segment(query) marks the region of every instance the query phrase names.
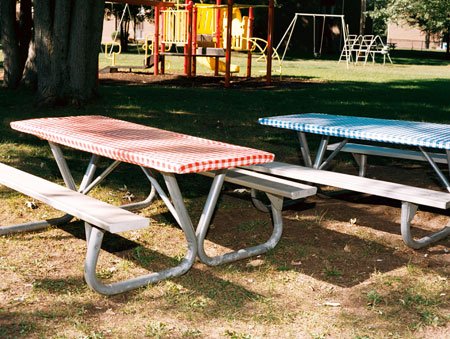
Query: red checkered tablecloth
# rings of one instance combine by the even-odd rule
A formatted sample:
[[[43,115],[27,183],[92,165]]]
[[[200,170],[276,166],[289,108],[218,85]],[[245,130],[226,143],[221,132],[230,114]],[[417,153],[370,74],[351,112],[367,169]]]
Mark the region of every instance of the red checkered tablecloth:
[[[193,173],[271,162],[274,158],[273,154],[255,149],[228,144],[150,127],[102,116],[72,116],[67,117],[32,119],[12,122],[11,127],[16,130],[34,135],[46,140],[113,159],[155,169],[160,171],[176,173]]]

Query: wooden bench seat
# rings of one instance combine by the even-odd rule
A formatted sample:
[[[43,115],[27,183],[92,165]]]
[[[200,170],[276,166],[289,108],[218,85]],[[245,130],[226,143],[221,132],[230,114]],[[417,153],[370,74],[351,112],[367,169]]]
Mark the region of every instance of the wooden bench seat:
[[[308,197],[317,193],[317,188],[312,186],[303,184],[293,181],[262,174],[253,171],[242,169],[232,169],[227,171],[225,179],[226,182],[253,189],[278,196],[295,200]],[[211,177],[215,175],[211,172],[206,172],[201,174]]]
[[[112,233],[116,233],[143,228],[149,226],[149,219],[133,213],[82,194],[36,176],[17,169],[4,164],[0,163],[0,184],[8,187],[40,201],[59,210],[67,213],[88,223]],[[0,230],[0,234],[2,234],[3,226]]]
[[[445,227],[441,230],[431,235],[418,240],[413,240],[410,229],[412,220],[419,204],[446,210],[450,207],[450,194],[442,192],[400,184],[351,175],[315,169],[301,166],[278,162],[268,163],[268,164],[249,166],[245,168],[258,172],[311,183],[336,187],[353,191],[375,195],[397,200],[402,201],[401,229],[403,240],[409,246],[416,249],[427,245],[435,241],[442,239],[450,234],[450,227]]]

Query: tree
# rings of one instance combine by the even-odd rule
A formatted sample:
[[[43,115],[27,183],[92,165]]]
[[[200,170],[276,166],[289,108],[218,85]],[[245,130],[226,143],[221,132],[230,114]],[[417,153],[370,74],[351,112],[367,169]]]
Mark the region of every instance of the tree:
[[[396,22],[403,20],[413,26],[417,27],[428,34],[442,34],[447,42],[447,49],[446,53],[447,59],[450,55],[449,50],[450,16],[450,0],[429,0],[425,1],[421,0],[377,0],[375,3],[375,9],[368,14],[375,19]]]
[[[5,78],[4,85],[10,88],[15,88],[21,83],[32,80],[37,91],[37,97],[40,102],[52,104],[63,102],[81,103],[96,95],[97,83],[98,55],[101,38],[104,1],[94,0],[34,0],[34,17],[31,17],[31,0],[20,0],[20,16],[16,19],[16,0],[0,0],[3,51],[5,56],[4,66],[5,72]],[[27,20],[22,19],[22,13],[29,15],[26,19],[35,25],[20,25]],[[34,68],[36,77],[30,77]]]
[[[3,51],[4,57],[4,82],[7,87],[14,88],[18,87],[23,76],[28,54],[32,33],[32,9],[31,0],[22,0],[20,4],[18,18],[16,18],[16,0],[2,0],[0,3],[0,13],[2,13],[0,21]]]

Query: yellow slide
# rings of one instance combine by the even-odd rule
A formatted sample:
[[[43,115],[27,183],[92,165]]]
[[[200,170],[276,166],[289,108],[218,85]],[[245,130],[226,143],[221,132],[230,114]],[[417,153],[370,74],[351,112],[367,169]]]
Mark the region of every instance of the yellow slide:
[[[211,70],[215,70],[216,61],[216,57],[197,57],[197,61],[198,61],[203,65],[207,67],[210,67]],[[218,68],[220,73],[225,73],[226,69],[226,65],[224,61],[219,60]],[[230,67],[230,72],[233,73],[238,73],[240,70],[240,66],[231,64]]]

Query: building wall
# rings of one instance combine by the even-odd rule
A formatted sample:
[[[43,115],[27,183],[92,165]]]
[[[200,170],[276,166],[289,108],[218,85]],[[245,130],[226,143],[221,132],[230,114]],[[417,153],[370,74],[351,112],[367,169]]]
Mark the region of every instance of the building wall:
[[[388,43],[395,44],[396,48],[407,49],[421,50],[426,49],[426,34],[418,29],[411,26],[407,24],[392,24],[392,23],[388,25]],[[442,49],[442,41],[438,35],[430,36],[430,49]]]
[[[153,38],[154,32],[154,24],[149,22],[146,20],[141,23],[136,25],[136,30],[134,28],[133,22],[130,23],[130,34],[129,38],[135,40],[140,41],[144,40],[147,35]],[[111,18],[103,20],[102,42],[112,41],[113,37],[113,34],[116,30],[116,24],[118,28],[118,26],[120,19],[113,16],[109,17]]]

